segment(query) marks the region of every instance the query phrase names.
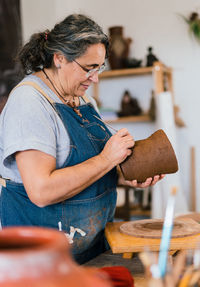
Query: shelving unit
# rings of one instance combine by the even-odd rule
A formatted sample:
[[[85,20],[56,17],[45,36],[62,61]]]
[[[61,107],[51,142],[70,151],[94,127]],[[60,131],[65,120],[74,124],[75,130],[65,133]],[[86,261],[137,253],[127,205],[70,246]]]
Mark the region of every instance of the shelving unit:
[[[172,98],[173,96],[172,73],[172,68],[167,67],[165,66],[160,62],[155,62],[153,66],[151,67],[147,67],[133,68],[117,70],[111,70],[105,71],[101,74],[99,76],[99,83],[93,85],[93,95],[97,102],[99,101],[99,84],[102,80],[107,79],[114,79],[120,77],[120,78],[125,77],[133,77],[146,75],[148,74],[153,76],[154,85],[154,90],[155,94],[158,94],[164,91],[165,91],[169,90],[172,94]],[[148,114],[142,114],[144,115],[136,116],[124,117],[113,120],[106,121],[106,122],[113,123],[137,122],[148,122],[152,121]]]

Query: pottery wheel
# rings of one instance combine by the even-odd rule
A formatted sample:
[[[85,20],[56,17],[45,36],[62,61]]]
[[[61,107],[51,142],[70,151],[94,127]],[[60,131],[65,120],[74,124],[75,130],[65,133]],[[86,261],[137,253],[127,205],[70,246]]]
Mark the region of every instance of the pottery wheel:
[[[136,237],[149,238],[161,238],[162,234],[163,220],[161,219],[148,219],[146,220],[142,220],[132,221],[125,223],[120,226],[120,230],[122,233]],[[194,235],[200,233],[200,224],[196,223],[195,221],[191,220],[191,222],[186,222],[179,220],[174,220],[172,235],[173,238],[184,237]]]

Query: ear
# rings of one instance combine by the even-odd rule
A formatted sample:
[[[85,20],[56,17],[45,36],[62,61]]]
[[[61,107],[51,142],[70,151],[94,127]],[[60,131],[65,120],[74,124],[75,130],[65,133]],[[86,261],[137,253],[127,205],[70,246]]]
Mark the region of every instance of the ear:
[[[54,53],[53,59],[55,67],[59,69],[60,67],[61,69],[62,64],[66,62],[66,60],[64,56],[62,54],[58,53]]]

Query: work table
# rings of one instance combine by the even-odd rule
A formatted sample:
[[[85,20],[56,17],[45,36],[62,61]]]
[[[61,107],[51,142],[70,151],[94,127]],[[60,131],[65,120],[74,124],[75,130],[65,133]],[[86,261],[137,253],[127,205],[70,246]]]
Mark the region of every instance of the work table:
[[[142,287],[146,286],[145,284],[144,273],[144,269],[142,264],[140,260],[137,255],[130,259],[126,259],[122,257],[122,254],[113,254],[111,250],[108,251],[100,255],[95,258],[84,264],[84,266],[102,268],[100,267],[113,266],[122,266],[127,267],[133,276],[134,277],[134,281],[135,287]]]

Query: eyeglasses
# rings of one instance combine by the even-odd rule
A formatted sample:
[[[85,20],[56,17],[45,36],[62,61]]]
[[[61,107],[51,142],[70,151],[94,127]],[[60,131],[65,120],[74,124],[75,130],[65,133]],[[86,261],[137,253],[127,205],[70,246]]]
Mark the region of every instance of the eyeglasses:
[[[92,76],[97,72],[98,72],[98,74],[102,73],[105,69],[105,64],[104,64],[98,68],[90,69],[88,69],[84,67],[79,63],[75,60],[73,60],[75,63],[79,65],[82,69],[83,70],[87,73],[86,76],[88,78]]]

